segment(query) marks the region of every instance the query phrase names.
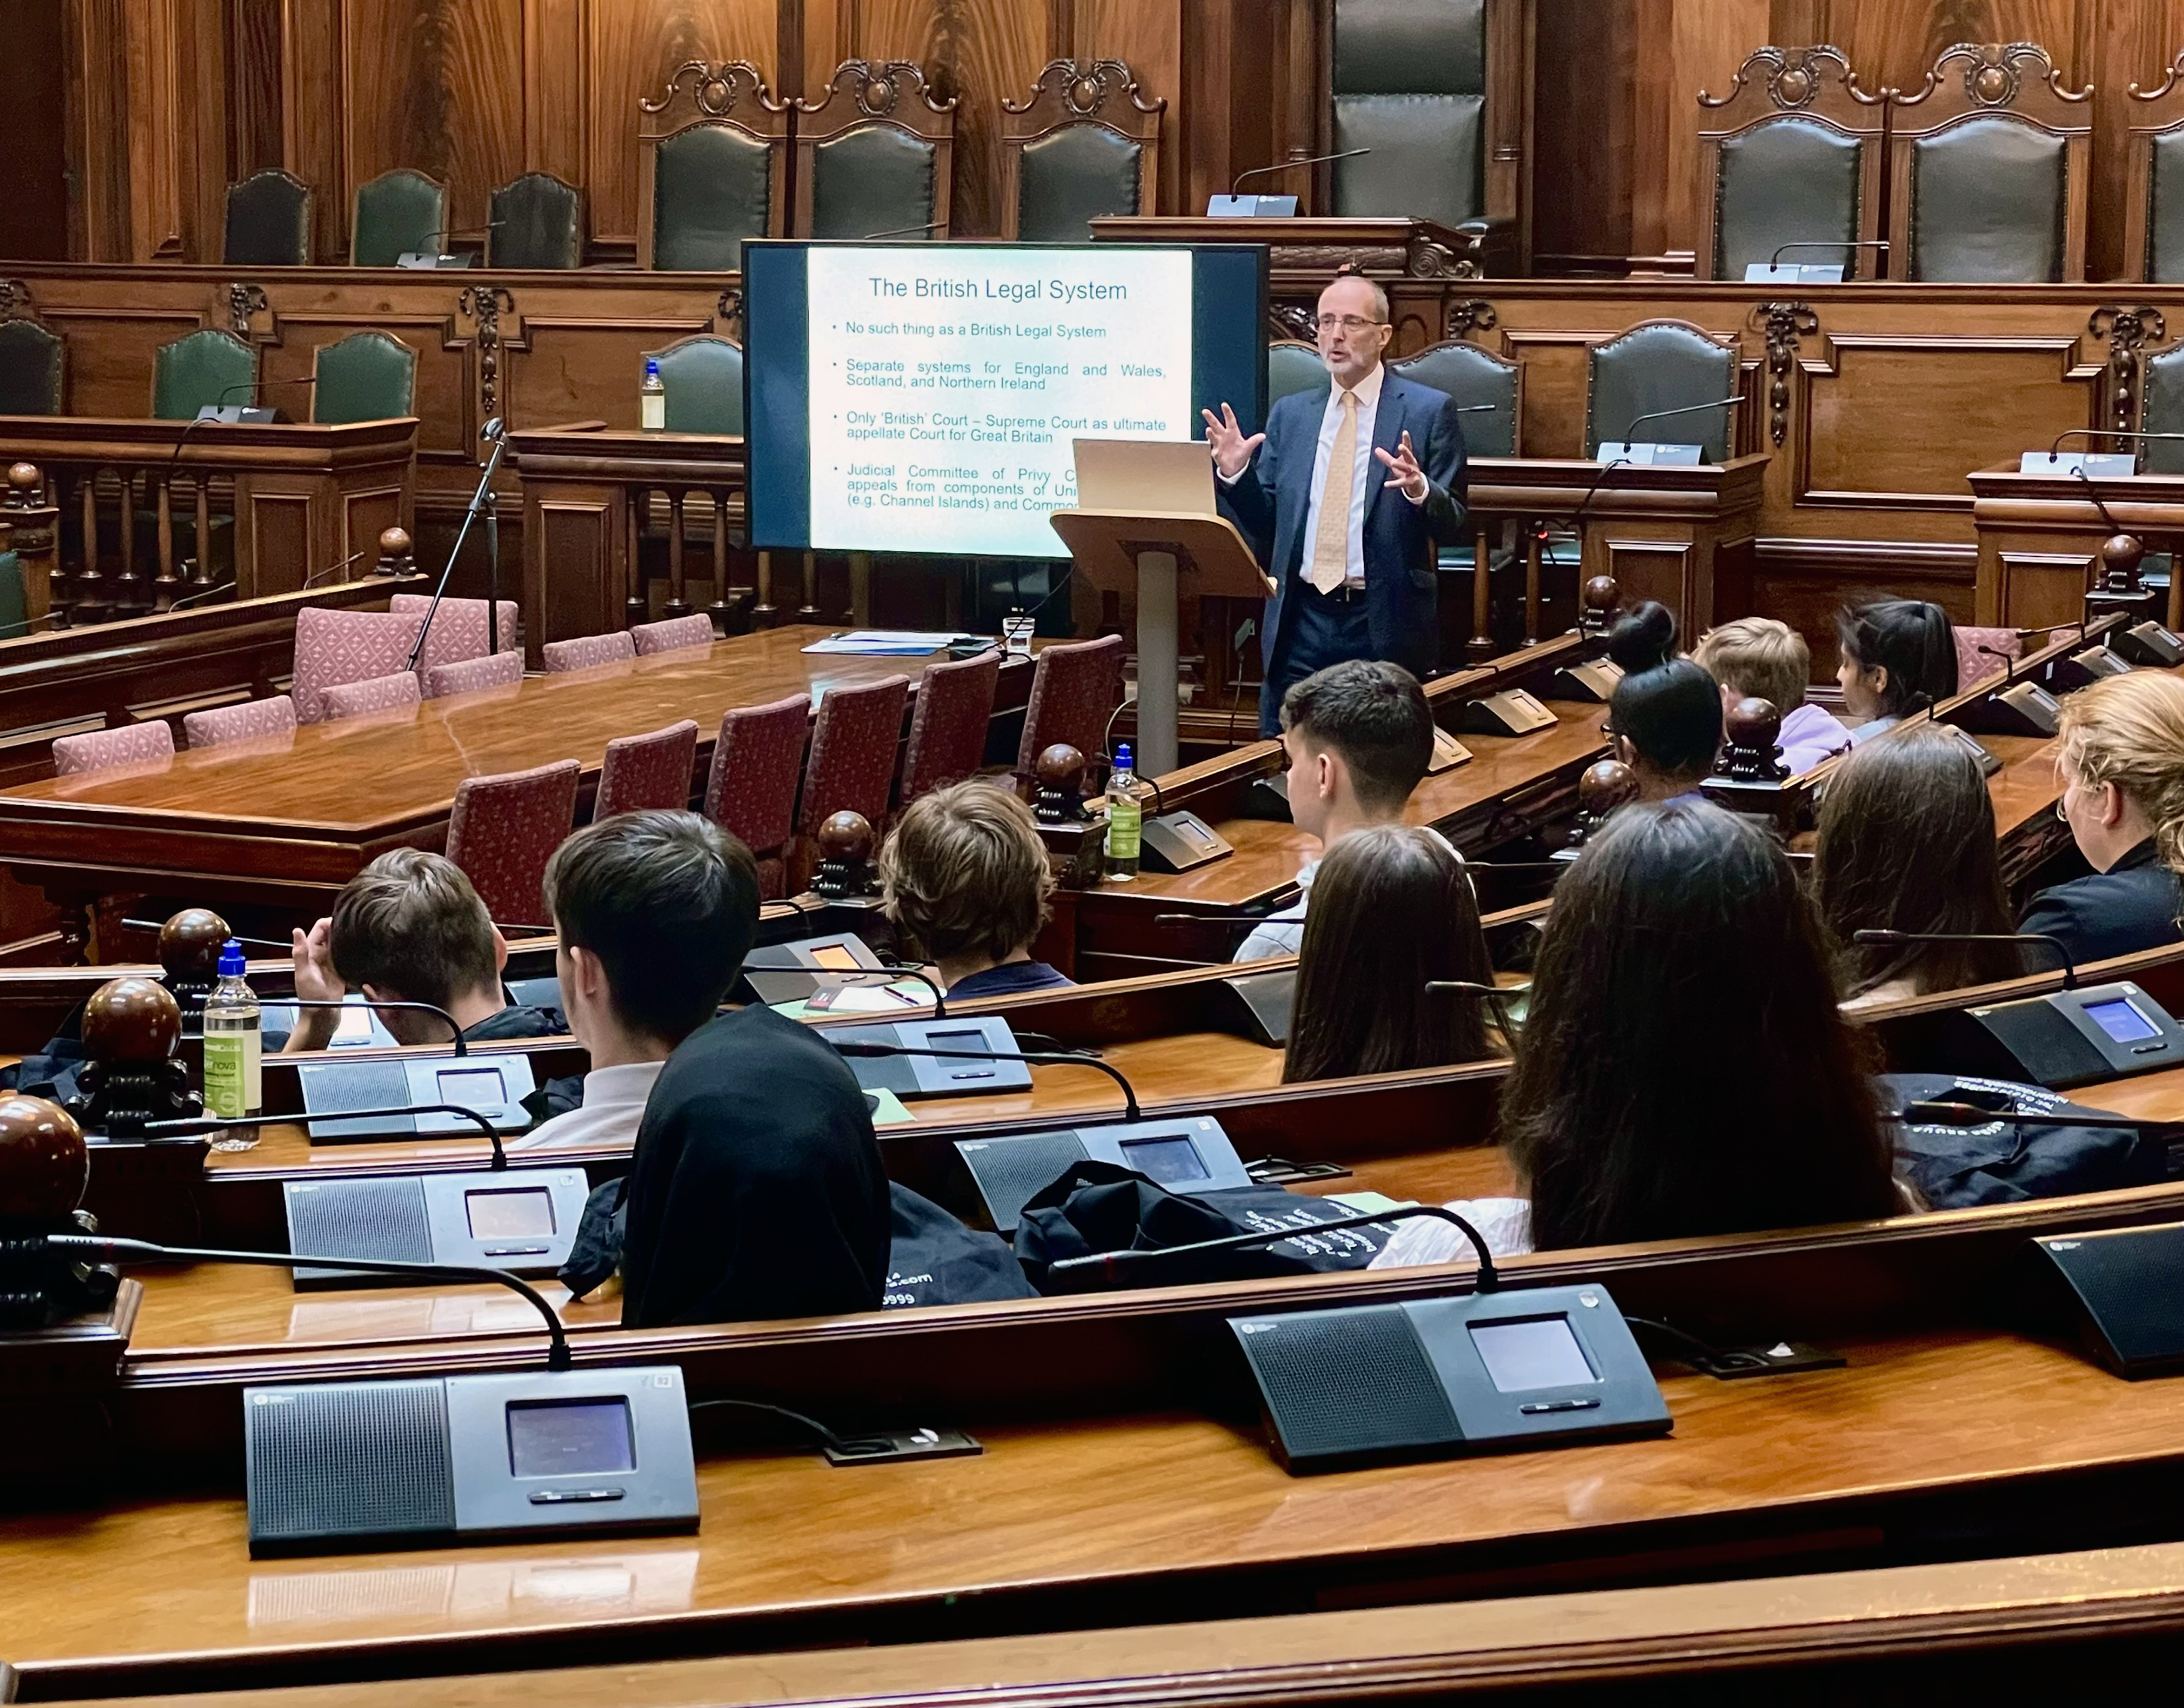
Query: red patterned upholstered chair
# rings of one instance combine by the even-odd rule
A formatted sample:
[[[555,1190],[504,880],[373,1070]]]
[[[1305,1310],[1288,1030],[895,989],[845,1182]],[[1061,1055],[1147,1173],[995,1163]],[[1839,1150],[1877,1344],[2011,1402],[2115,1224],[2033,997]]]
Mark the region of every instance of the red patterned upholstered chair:
[[[2014,628],[1998,628],[1957,627],[1953,629],[1957,656],[1959,691],[1967,690],[1986,678],[2001,676],[2023,652],[2024,642]]]
[[[567,760],[521,772],[466,779],[458,788],[449,823],[446,854],[470,879],[495,922],[514,926],[546,924],[542,884],[549,858],[572,829],[580,769],[577,761]]]
[[[420,659],[420,670],[488,656],[485,600],[443,598],[432,620],[432,630]],[[504,600],[499,604],[498,651],[515,650],[517,641],[517,604]],[[390,598],[389,614],[421,617],[431,604],[430,595],[397,593]]]
[[[816,832],[827,818],[844,809],[862,814],[878,834],[885,829],[909,689],[909,678],[897,674],[866,686],[829,688],[823,695],[815,722],[799,807],[797,840],[790,858],[789,882],[800,891],[817,862]]]
[[[696,722],[686,720],[650,734],[616,739],[607,745],[593,809],[593,822],[622,812],[646,809],[685,809],[689,801],[698,731]]]
[[[626,661],[635,657],[637,650],[629,631],[614,631],[604,634],[545,643],[542,650],[546,673],[559,673]]]
[[[800,693],[768,705],[732,710],[722,720],[712,758],[703,807],[704,813],[746,844],[757,857],[761,896],[776,899],[785,894],[787,846],[794,830],[794,807],[810,723],[810,697]]]
[[[1078,748],[1089,761],[1105,752],[1105,731],[1121,695],[1121,672],[1126,642],[1117,634],[1089,642],[1050,645],[1039,652],[1016,768],[1020,779],[1032,778],[1039,754],[1052,744],[1063,743]]]
[[[187,714],[182,721],[187,745],[193,751],[244,741],[294,734],[298,722],[295,702],[291,695],[283,695],[227,707]]]
[[[332,685],[324,691],[325,720],[330,722],[417,706],[422,695],[415,673],[399,671],[389,674],[358,682]]]
[[[1002,658],[999,650],[989,650],[974,658],[928,666],[919,684],[904,756],[900,800],[904,806],[931,789],[971,776],[982,763]]]
[[[410,652],[415,641],[421,621],[417,615],[306,607],[298,613],[292,693],[300,723],[315,723],[326,718],[323,693],[331,686],[367,680],[407,668]]]
[[[702,612],[673,619],[633,626],[628,632],[639,656],[679,650],[710,646],[717,637],[710,617]]]
[[[451,663],[431,666],[423,670],[425,699],[437,699],[446,695],[509,686],[520,682],[523,673],[523,655],[520,650],[512,650],[480,656]]]
[[[157,720],[56,739],[52,744],[55,774],[63,777],[126,767],[155,765],[171,761],[176,751],[171,728],[164,722]]]

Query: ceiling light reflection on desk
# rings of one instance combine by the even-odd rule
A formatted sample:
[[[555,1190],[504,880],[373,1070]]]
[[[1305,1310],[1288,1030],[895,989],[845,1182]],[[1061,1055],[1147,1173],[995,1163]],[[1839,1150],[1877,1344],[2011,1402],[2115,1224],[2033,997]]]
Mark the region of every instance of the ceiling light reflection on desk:
[[[658,1552],[258,1574],[249,1578],[248,1622],[251,1628],[404,1618],[465,1623],[533,1610],[558,1617],[579,1609],[593,1618],[686,1610],[693,1605],[699,1551],[680,1549]]]

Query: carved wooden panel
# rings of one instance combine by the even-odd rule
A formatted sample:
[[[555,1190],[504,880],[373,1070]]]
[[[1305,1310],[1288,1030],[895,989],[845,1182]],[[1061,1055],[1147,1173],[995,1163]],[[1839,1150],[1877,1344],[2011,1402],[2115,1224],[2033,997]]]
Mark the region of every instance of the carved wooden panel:
[[[415,533],[408,495],[399,483],[350,490],[337,497],[337,536],[332,556],[337,561],[359,552],[365,554],[345,573],[351,577],[365,573],[378,559],[378,538],[388,527],[399,525]]]
[[[663,346],[682,337],[714,330],[713,317],[663,315],[656,318],[555,316],[504,321],[504,355],[499,406],[510,427],[539,427],[586,419],[604,421],[610,427],[638,427],[638,388],[643,374],[638,351]]]
[[[2098,568],[2095,556],[2081,553],[2040,553],[2003,550],[1998,553],[1997,610],[1991,615],[1981,612],[1981,621],[2019,627],[2035,628],[2077,620],[2083,611],[2083,599]]]
[[[307,494],[254,490],[241,500],[237,523],[246,537],[237,543],[238,599],[301,589],[306,575],[329,565],[314,561],[310,524],[310,500]],[[334,562],[346,553],[332,553]]]
[[[159,346],[197,330],[206,322],[202,316],[180,310],[60,307],[48,310],[41,319],[66,343],[64,407],[68,414],[139,418],[150,414],[154,359]]]
[[[577,635],[601,633],[623,626],[621,582],[614,559],[622,526],[616,488],[602,484],[593,500],[577,495],[565,485],[557,489],[568,496],[532,505],[526,516],[526,607],[538,613],[532,632],[532,651],[537,652],[537,635]]]
[[[417,355],[412,409],[420,419],[419,462],[475,466],[477,428],[471,365],[474,340],[459,334],[452,300],[446,314],[347,310],[274,315],[270,332],[258,341],[264,395],[298,421],[309,420],[313,393],[309,387],[286,382],[310,377],[316,351],[360,330],[382,330],[410,347]]]

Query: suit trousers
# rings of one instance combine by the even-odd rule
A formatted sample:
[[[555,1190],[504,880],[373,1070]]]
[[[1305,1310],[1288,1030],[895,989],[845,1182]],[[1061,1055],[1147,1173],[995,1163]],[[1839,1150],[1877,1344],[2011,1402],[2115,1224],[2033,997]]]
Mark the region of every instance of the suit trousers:
[[[1279,707],[1289,688],[1309,675],[1335,663],[1373,656],[1366,593],[1362,588],[1322,594],[1300,574],[1294,574],[1285,599],[1287,633],[1278,646],[1260,697],[1260,734],[1263,740],[1279,735]]]

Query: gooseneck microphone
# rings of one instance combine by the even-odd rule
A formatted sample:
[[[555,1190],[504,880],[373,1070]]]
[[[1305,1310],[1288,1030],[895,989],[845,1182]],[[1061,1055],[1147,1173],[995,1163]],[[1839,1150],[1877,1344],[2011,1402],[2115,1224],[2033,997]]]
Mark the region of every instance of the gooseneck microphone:
[[[944,993],[937,982],[923,972],[921,968],[903,963],[890,956],[882,957],[883,968],[895,979],[911,979],[924,985],[933,995],[933,1014],[936,1021],[947,1019]]]
[[[487,507],[491,484],[507,448],[503,417],[496,416],[488,420],[481,430],[481,439],[492,444],[493,448],[470,504],[420,628],[405,668],[415,672],[467,533],[482,509]],[[488,651],[497,650],[498,628],[497,564],[489,563],[489,597],[487,613]]]
[[[482,1114],[472,1108],[446,1103],[430,1103],[338,1112],[315,1116],[306,1112],[231,1118],[212,1116],[178,1119],[146,1123],[143,1130],[148,1137],[192,1136],[239,1127],[254,1128],[280,1125],[303,1125],[313,1119],[338,1119],[346,1121],[423,1114],[448,1114],[465,1117],[476,1125],[488,1139],[493,1153],[492,1171],[505,1171],[509,1164],[499,1133]]]
[[[1278,1230],[1256,1231],[1173,1247],[1135,1248],[1057,1259],[1049,1264],[1049,1274],[1078,1274],[1098,1269],[1102,1279],[1111,1277],[1117,1266],[1126,1264],[1141,1266],[1149,1262],[1218,1251],[1240,1249],[1324,1233],[1409,1219],[1429,1218],[1449,1222],[1462,1231],[1476,1253],[1478,1270],[1475,1292],[1482,1295],[1502,1291],[1500,1278],[1485,1241],[1470,1222],[1458,1214],[1439,1206],[1412,1205]]]
[[[922,1047],[827,1038],[829,1044],[840,1056],[854,1058],[907,1057],[974,1062],[1013,1061],[1033,1064],[1061,1065],[1090,1068],[1106,1074],[1122,1089],[1125,1100],[1125,1119],[1134,1123],[1142,1118],[1136,1094],[1129,1080],[1116,1068],[1098,1057],[1071,1052],[1013,1052],[990,1051],[961,1052],[931,1049]]]
[[[417,1001],[375,1001],[368,998],[360,1003],[298,998],[292,996],[271,996],[260,998],[261,1006],[330,1011],[349,1011],[362,1007],[377,1010],[406,1010],[426,1013],[436,1016],[447,1024],[453,1038],[453,1052],[458,1058],[468,1056],[467,1041],[461,1027],[450,1013],[437,1006]]]
[[[1240,172],[1232,181],[1231,196],[1237,194],[1237,187],[1248,179],[1258,176],[1279,174],[1291,169],[1366,155],[1374,152],[1368,146],[1353,148],[1303,159],[1285,161]]]
[[[43,1235],[0,1242],[0,1253],[13,1256],[35,1256],[42,1248],[120,1264],[180,1262],[224,1263],[274,1268],[322,1268],[366,1274],[383,1274],[425,1281],[491,1282],[514,1289],[537,1309],[545,1325],[550,1344],[546,1368],[556,1372],[571,1370],[573,1360],[563,1326],[551,1304],[532,1287],[513,1275],[488,1267],[382,1259],[162,1246],[142,1241],[84,1235]]]
[[[1769,263],[1770,270],[1779,266],[1782,255],[1792,250],[1808,249],[1841,250],[1877,249],[1885,254],[1891,251],[1892,243],[1885,239],[1864,240],[1800,240],[1784,243],[1777,248]]]
[[[1619,442],[1627,444],[1639,443],[1630,436],[1640,424],[1740,405],[1744,401],[1741,394],[1733,394],[1726,398],[1694,405],[1643,413],[1635,417],[1627,424],[1624,435]]]
[[[922,224],[889,228],[866,233],[851,241],[866,242],[891,237],[923,234],[939,229],[944,221],[934,220]]]
[[[2076,970],[2074,960],[2062,941],[2051,935],[2035,933],[2001,933],[1997,934],[1912,932],[1888,929],[1861,929],[1852,933],[1852,942],[1864,946],[1899,946],[1916,943],[2038,943],[2049,948],[2059,961],[2064,990],[2076,989]]]
[[[2074,427],[2059,433],[2051,444],[2048,459],[2051,464],[2059,460],[2059,449],[2065,440],[2074,437],[2106,437],[2113,438],[2126,438],[2137,441],[2171,441],[2184,440],[2184,432],[2164,432],[2104,427]]]

